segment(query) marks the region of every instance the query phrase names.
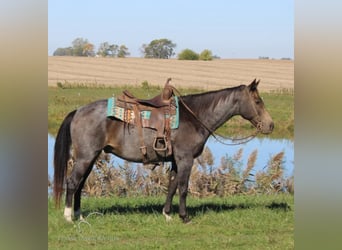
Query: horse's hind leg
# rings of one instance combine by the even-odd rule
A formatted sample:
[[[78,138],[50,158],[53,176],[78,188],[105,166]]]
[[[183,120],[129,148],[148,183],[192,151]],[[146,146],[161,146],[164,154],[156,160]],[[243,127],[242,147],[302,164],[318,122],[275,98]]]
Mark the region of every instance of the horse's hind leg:
[[[92,162],[89,167],[82,180],[80,183],[78,188],[74,195],[74,215],[75,219],[80,219],[82,220],[83,218],[81,214],[81,196],[82,190],[87,179],[93,167],[94,162]]]
[[[64,216],[66,220],[71,222],[72,220],[72,200],[75,194],[75,204],[77,211],[80,210],[80,202],[81,190],[83,187],[85,181],[91,171],[96,155],[88,159],[76,159],[76,161],[73,169],[70,176],[67,180],[66,197],[66,204],[64,212]]]

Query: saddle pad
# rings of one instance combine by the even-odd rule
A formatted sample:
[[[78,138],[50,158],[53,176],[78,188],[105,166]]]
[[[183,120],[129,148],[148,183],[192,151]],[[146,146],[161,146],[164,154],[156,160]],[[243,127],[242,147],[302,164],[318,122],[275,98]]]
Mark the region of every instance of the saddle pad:
[[[116,104],[116,97],[112,97],[107,99],[107,117],[114,117],[122,121],[133,124],[135,120],[135,117],[134,110],[130,109],[126,109],[118,106]],[[170,120],[170,125],[171,129],[177,129],[179,126],[179,112],[178,97],[174,95],[176,106],[176,111],[174,115],[171,115]],[[149,121],[152,112],[149,110],[143,110],[141,111],[141,115],[142,123],[143,127],[148,127]]]

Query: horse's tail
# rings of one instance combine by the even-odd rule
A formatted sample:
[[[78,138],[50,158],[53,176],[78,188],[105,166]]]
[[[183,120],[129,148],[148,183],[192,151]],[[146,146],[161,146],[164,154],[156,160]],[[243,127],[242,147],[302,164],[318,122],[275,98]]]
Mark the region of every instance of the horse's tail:
[[[54,152],[54,183],[53,187],[55,204],[58,209],[60,206],[60,201],[63,190],[64,180],[69,158],[70,158],[70,150],[72,139],[71,141],[70,129],[70,125],[73,118],[76,112],[76,109],[68,114],[62,123],[60,127],[55,141]]]

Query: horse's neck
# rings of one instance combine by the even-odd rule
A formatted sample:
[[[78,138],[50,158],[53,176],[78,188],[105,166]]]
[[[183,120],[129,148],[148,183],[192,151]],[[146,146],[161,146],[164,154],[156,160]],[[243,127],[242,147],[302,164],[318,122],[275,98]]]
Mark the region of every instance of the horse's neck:
[[[193,96],[191,103],[194,112],[199,119],[201,121],[208,127],[213,130],[215,130],[222,125],[232,117],[238,114],[238,104],[234,100],[239,93],[239,91],[234,89],[224,89],[226,90],[219,91],[214,94],[211,91],[206,94],[198,95]]]

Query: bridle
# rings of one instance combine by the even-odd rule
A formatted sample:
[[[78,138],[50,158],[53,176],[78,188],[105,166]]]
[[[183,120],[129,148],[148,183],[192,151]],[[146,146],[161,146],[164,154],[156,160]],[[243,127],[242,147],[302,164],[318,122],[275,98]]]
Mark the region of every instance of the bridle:
[[[199,122],[201,126],[205,128],[210,134],[212,136],[219,142],[222,144],[230,146],[238,145],[243,144],[248,142],[257,136],[258,133],[261,132],[262,126],[262,122],[260,121],[257,122],[256,129],[251,135],[245,137],[239,138],[233,138],[221,135],[220,135],[203,123],[184,101],[181,95],[180,91],[177,90],[174,86],[170,85],[174,92],[178,94],[179,99],[183,105],[192,116]],[[221,140],[223,139],[233,141],[240,141],[236,143],[227,143]]]

